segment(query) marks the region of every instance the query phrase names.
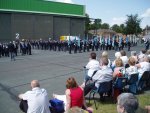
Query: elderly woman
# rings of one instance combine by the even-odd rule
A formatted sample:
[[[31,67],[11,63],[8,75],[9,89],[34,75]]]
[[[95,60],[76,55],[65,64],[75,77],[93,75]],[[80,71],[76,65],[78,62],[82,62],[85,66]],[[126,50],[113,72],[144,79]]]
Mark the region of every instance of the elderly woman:
[[[138,67],[139,77],[139,81],[145,71],[150,71],[150,65],[148,56],[144,56],[143,61],[138,64],[136,64],[137,69]]]
[[[102,66],[101,62],[102,64],[101,59],[104,57],[108,59],[108,65],[106,66],[111,67],[111,63],[112,64],[109,58],[108,57],[108,52],[107,51],[103,51],[103,52],[100,59],[100,66]]]
[[[139,62],[138,61],[138,57],[136,51],[131,51],[131,58],[132,56],[135,60],[135,63]]]
[[[128,93],[122,93],[122,94],[118,96],[117,101],[117,112],[120,113],[135,113],[138,108],[139,105],[138,100],[136,97],[137,96],[132,95],[134,94]]]
[[[127,58],[126,53],[124,50],[120,51],[121,55],[120,59],[121,58],[122,59],[124,66],[128,63],[128,56]]]
[[[66,89],[67,87],[66,92],[66,97],[67,103],[66,107],[67,111],[68,109],[76,106],[80,108],[82,108],[88,111],[90,112],[88,113],[92,113],[92,109],[87,107],[85,103],[84,93],[83,89],[79,86],[78,85],[74,77],[69,77],[66,82]]]
[[[123,74],[124,70],[124,68],[122,59],[119,58],[115,60],[115,66],[117,67],[114,68],[113,77],[114,78],[123,76],[124,72]]]
[[[134,74],[138,74],[138,70],[136,66],[135,67],[136,62],[135,58],[131,57],[130,57],[128,61],[129,66],[126,70],[126,74],[127,74],[129,78],[130,76],[130,75]]]

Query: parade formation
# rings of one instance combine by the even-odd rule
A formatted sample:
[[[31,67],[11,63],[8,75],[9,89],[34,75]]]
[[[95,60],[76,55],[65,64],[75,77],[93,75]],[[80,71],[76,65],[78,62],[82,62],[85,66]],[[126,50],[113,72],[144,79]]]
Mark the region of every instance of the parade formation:
[[[12,60],[16,60],[15,59],[14,57],[18,55],[16,54],[20,51],[21,55],[31,55],[31,49],[43,50],[56,51],[60,51],[69,52],[69,54],[74,53],[86,52],[97,50],[95,51],[102,50],[113,50],[118,51],[122,50],[126,47],[127,47],[129,52],[131,46],[136,46],[138,41],[139,41],[139,38],[136,38],[136,36],[130,37],[132,36],[126,36],[125,38],[121,36],[117,36],[115,35],[111,37],[110,35],[106,36],[95,36],[91,38],[87,38],[81,39],[74,38],[72,41],[70,38],[67,40],[60,40],[58,41],[50,39],[48,40],[41,40],[43,39],[35,40],[27,40],[23,39],[20,41],[18,40],[7,43],[0,43],[0,57],[8,57],[10,56]]]

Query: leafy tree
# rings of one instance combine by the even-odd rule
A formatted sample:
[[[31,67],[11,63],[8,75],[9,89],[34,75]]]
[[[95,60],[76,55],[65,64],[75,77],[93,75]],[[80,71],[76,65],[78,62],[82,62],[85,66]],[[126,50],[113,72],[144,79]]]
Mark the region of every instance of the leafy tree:
[[[142,29],[140,27],[141,20],[142,19],[138,18],[138,14],[133,15],[131,14],[132,15],[127,15],[127,19],[125,23],[126,25],[125,30],[125,34],[136,34],[136,35],[142,32]]]
[[[101,24],[102,20],[100,19],[95,19],[94,21],[94,25],[95,29],[99,29],[101,26]]]
[[[109,29],[109,27],[110,27],[108,23],[104,23],[101,25],[101,29]]]
[[[91,22],[88,14],[85,14],[86,18],[85,16],[85,35],[87,35],[89,30],[90,30],[91,26],[90,24]]]
[[[121,32],[120,27],[116,24],[114,24],[111,28],[112,30],[118,33],[120,33]]]

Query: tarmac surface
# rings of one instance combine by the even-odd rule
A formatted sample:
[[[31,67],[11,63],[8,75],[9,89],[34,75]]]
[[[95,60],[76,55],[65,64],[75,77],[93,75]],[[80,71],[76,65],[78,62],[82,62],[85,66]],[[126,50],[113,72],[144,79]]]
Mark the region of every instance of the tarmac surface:
[[[35,79],[39,80],[41,87],[46,89],[49,95],[49,98],[52,98],[52,94],[55,93],[60,94],[64,94],[65,92],[65,87],[66,79],[71,76],[74,76],[79,84],[81,84],[83,80],[84,76],[84,72],[83,68],[87,63],[89,59],[89,56],[90,52],[81,53],[73,54],[75,53],[70,54],[67,52],[57,52],[46,50],[33,50],[31,55],[22,56],[20,55],[16,57],[16,61],[11,61],[10,58],[0,58],[0,113],[22,113],[19,108],[19,105],[18,94],[26,92],[27,90],[31,90],[30,85],[31,80]],[[131,47],[131,50],[137,51],[139,54],[139,52],[144,46],[139,44],[139,45],[135,47]],[[110,60],[113,61],[115,57],[114,58],[115,50],[110,50],[112,51],[108,51]],[[94,51],[97,53],[98,59],[100,58],[100,54],[103,52],[99,50],[100,51]],[[125,48],[126,51],[128,56],[130,56],[130,52],[127,51],[127,48]]]

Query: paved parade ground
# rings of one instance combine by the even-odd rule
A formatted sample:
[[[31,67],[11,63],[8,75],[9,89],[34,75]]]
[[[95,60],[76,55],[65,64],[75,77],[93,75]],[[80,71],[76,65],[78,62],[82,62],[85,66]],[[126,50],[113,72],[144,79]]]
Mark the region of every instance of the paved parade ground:
[[[31,55],[21,56],[20,54],[17,58],[16,56],[16,61],[11,61],[10,58],[0,58],[0,113],[22,113],[19,108],[19,101],[17,97],[19,93],[23,93],[31,89],[30,84],[31,80],[36,79],[40,81],[41,87],[45,88],[48,92],[49,96],[49,98],[52,98],[52,93],[64,94],[65,90],[65,83],[67,78],[71,76],[74,76],[77,80],[78,83],[81,84],[83,80],[84,76],[83,66],[87,64],[89,57],[90,52],[81,53],[73,54],[75,53],[70,54],[67,52],[57,52],[45,50],[33,50]],[[139,53],[143,46],[139,44],[138,47],[132,47],[131,50],[135,50]],[[112,50],[108,52],[111,60],[114,60],[114,56],[115,52],[116,51]],[[97,53],[98,59],[102,51],[99,51],[95,53]],[[126,51],[128,56],[131,55],[129,54],[131,53]],[[125,50],[127,50],[126,47]]]

